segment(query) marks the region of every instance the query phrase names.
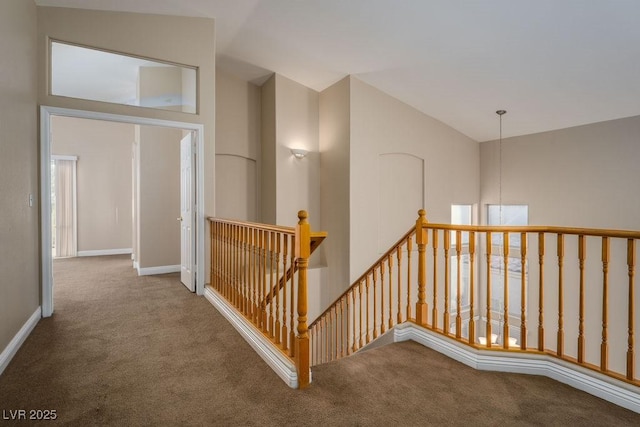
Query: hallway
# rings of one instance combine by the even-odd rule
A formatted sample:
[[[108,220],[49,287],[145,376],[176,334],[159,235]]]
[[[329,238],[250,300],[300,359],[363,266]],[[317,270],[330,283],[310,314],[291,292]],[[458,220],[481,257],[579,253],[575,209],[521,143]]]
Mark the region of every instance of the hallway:
[[[412,342],[399,343],[365,352],[338,362],[314,367],[314,381],[308,390],[290,390],[253,351],[207,300],[190,293],[179,282],[177,274],[137,277],[128,256],[102,257],[61,259],[54,262],[56,312],[53,317],[41,320],[0,379],[0,410],[32,409],[57,410],[56,424],[83,425],[238,425],[282,426],[287,425],[615,425],[640,425],[640,415],[626,410],[547,378],[476,371]]]

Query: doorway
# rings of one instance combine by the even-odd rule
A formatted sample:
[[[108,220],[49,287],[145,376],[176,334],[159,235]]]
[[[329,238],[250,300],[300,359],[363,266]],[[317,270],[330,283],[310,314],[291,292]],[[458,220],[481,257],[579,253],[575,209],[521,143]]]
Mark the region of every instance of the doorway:
[[[41,237],[42,309],[43,317],[51,316],[54,310],[53,295],[52,253],[51,248],[52,241],[51,218],[51,165],[48,160],[51,156],[51,116],[59,116],[133,124],[183,129],[190,132],[193,136],[192,152],[194,169],[193,173],[195,189],[192,203],[193,221],[190,237],[194,243],[193,247],[194,251],[190,261],[190,267],[193,272],[194,289],[198,295],[203,295],[205,278],[204,269],[205,264],[204,257],[205,228],[204,205],[204,133],[204,126],[200,124],[136,117],[44,106],[41,106],[41,151]]]

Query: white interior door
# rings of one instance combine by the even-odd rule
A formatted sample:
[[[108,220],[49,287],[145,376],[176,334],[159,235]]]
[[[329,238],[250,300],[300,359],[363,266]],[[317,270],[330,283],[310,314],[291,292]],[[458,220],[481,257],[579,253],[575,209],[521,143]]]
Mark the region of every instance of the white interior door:
[[[193,264],[194,256],[193,225],[193,211],[192,209],[194,197],[193,174],[193,132],[191,132],[181,140],[181,147],[180,151],[181,155],[181,197],[181,215],[179,219],[181,224],[181,281],[190,291],[195,292],[194,268]]]

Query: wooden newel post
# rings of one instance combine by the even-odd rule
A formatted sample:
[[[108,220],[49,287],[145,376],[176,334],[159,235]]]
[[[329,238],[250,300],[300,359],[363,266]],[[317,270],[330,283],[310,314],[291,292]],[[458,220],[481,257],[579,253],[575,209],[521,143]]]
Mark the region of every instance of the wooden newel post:
[[[309,338],[307,320],[307,274],[308,262],[310,255],[310,227],[307,219],[309,214],[302,209],[298,214],[299,221],[296,227],[295,236],[295,255],[298,268],[298,282],[297,305],[298,317],[297,334],[295,342],[295,355],[298,374],[298,380],[299,388],[304,388],[308,386],[310,382]]]
[[[419,325],[426,326],[427,324],[427,309],[428,309],[426,301],[426,247],[428,240],[428,230],[422,226],[427,225],[426,215],[426,211],[422,209],[418,211],[419,217],[416,221],[416,242],[418,246],[418,300],[416,304],[416,321]]]

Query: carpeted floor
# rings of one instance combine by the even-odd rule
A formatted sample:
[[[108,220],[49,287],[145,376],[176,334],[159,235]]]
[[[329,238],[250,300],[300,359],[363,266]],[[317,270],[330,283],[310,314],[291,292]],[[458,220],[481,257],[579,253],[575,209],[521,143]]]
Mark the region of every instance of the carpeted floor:
[[[508,425],[607,426],[640,425],[640,415],[543,377],[476,371],[413,342],[393,344],[314,368],[314,383],[305,391],[289,389],[264,363],[207,300],[188,292],[176,275],[137,277],[127,256],[62,259],[54,262],[55,292],[55,315],[41,321],[0,378],[0,424],[29,425],[33,422],[3,420],[10,410],[56,410],[58,419],[46,424],[135,426],[140,425],[303,426],[308,425],[345,426],[388,425],[417,426],[439,425]]]

